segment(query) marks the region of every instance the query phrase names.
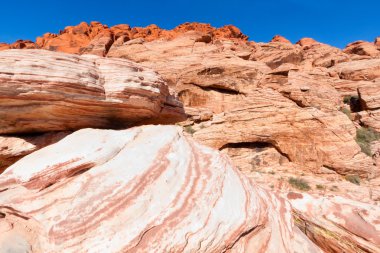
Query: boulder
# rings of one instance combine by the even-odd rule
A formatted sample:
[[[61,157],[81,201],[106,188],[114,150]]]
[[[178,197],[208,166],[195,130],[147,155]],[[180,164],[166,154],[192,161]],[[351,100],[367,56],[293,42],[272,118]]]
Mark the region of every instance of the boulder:
[[[87,127],[108,128],[122,128],[136,124],[149,123],[172,123],[182,121],[185,117],[181,103],[171,95],[166,84],[157,73],[127,60],[103,58],[91,55],[79,56],[42,50],[8,50],[0,52],[0,134],[6,134],[74,130]]]
[[[32,253],[51,252],[201,252],[322,252],[293,225],[290,206],[285,200],[260,188],[232,167],[228,157],[183,136],[180,126],[143,126],[120,131],[88,129],[79,130],[55,144],[35,152],[17,162],[0,175],[0,231],[1,235],[0,251],[18,248]]]

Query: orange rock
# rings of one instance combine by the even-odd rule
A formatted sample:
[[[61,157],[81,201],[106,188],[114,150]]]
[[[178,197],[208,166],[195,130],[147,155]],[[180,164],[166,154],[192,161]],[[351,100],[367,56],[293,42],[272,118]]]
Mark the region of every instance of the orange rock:
[[[284,37],[280,35],[275,35],[271,40],[270,42],[279,42],[283,43],[292,44],[289,40]]]
[[[380,37],[377,37],[374,42],[375,45],[379,47],[380,47]]]
[[[358,42],[354,42],[347,45],[343,51],[348,54],[355,54],[357,55],[374,57],[380,56],[380,52],[375,44],[373,43],[368,42],[364,41],[356,41]]]
[[[315,44],[320,43],[311,38],[303,38],[296,43],[297,44],[303,47],[306,46],[314,45]]]

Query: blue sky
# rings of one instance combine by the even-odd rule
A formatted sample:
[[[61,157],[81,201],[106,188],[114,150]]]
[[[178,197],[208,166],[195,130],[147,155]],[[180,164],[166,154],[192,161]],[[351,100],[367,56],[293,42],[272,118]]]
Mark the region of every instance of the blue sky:
[[[0,6],[0,42],[12,42],[18,39],[27,39],[34,40],[38,36],[48,32],[56,33],[67,25],[75,25],[83,21],[99,21],[110,26],[123,23],[133,26],[145,26],[153,23],[163,28],[170,29],[181,23],[194,21],[198,22],[209,23],[217,27],[232,23],[238,27],[254,41],[269,41],[275,34],[281,34],[294,42],[303,37],[312,37],[316,40],[343,48],[347,43],[357,40],[364,40],[373,41],[376,36],[380,36],[380,0],[343,1],[339,0],[285,0],[281,1],[265,0],[257,1],[227,0],[194,0],[190,1],[142,0],[123,0],[83,1],[79,0],[49,1],[42,0],[36,1],[24,0],[2,2]]]

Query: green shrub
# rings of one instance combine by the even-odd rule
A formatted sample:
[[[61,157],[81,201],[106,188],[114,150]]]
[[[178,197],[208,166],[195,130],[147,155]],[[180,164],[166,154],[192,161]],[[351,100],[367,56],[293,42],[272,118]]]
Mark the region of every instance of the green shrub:
[[[354,184],[359,185],[360,185],[360,177],[357,175],[346,175],[345,178],[346,180]]]
[[[373,155],[372,154],[370,147],[370,143],[373,141],[380,139],[380,134],[371,128],[361,127],[362,128],[358,128],[356,132],[356,141],[361,148],[362,152],[368,155],[369,156]]]
[[[307,191],[311,189],[311,188],[308,183],[308,182],[303,179],[299,178],[295,178],[291,177],[288,179],[288,183],[294,187],[300,190]]]
[[[325,189],[325,186],[318,184],[316,185],[316,189],[323,190],[321,189]]]
[[[185,132],[186,132],[192,135],[193,134],[196,132],[192,127],[193,126],[185,126],[184,128]]]
[[[351,120],[352,120],[351,112],[350,109],[344,108],[342,108],[341,111],[342,112]]]
[[[353,100],[357,100],[360,98],[356,95],[352,96],[350,95],[346,95],[348,96],[344,96],[343,101],[344,103],[350,105],[352,99]]]

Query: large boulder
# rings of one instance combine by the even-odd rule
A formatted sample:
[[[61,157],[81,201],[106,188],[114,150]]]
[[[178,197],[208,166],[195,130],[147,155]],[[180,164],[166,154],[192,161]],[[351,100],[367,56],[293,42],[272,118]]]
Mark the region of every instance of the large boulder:
[[[145,123],[173,123],[185,119],[181,103],[171,95],[166,84],[157,73],[127,60],[103,58],[91,55],[79,56],[42,50],[9,50],[0,52],[0,133],[4,134],[72,130],[88,127],[107,128],[118,128]]]
[[[289,204],[282,199],[261,189],[232,167],[228,158],[216,151],[198,144],[184,136],[179,127],[167,126],[144,126],[121,131],[85,129],[76,132],[55,144],[35,152],[8,168],[0,177],[0,234],[0,252],[86,252],[234,252],[322,252],[307,239],[292,222]]]

